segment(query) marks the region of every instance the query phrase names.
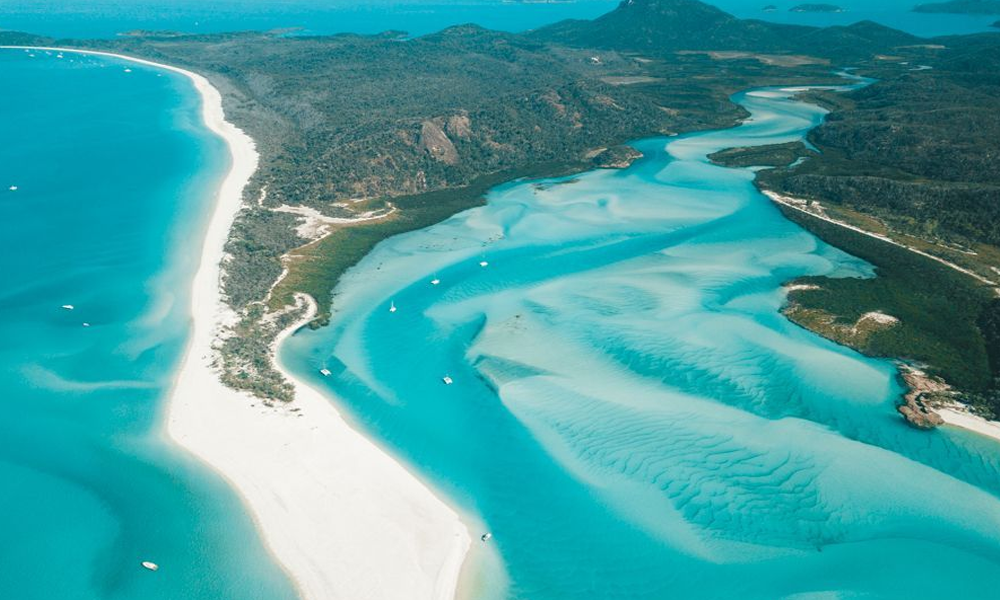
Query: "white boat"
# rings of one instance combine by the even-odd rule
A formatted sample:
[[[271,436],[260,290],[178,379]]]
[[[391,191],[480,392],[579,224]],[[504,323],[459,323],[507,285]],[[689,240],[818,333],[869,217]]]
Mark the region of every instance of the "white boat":
[[[84,322],[83,321],[82,326],[86,328],[86,327],[90,327],[90,323],[88,322]]]
[[[492,538],[492,534],[488,532],[486,533],[485,533],[481,536],[481,540],[482,542],[486,542],[490,540]]]
[[[431,280],[431,282],[429,282],[433,285],[437,285],[440,284],[440,279],[434,278],[436,279]]]
[[[331,371],[325,368],[321,368],[323,369],[320,369],[320,373],[324,376],[329,376],[331,375]]]
[[[160,568],[156,563],[148,561],[143,561],[141,564],[143,568],[152,571],[156,571]]]
[[[69,310],[74,310],[74,305],[70,304],[65,304],[61,306],[62,309]]]
[[[397,311],[397,307],[395,306],[394,301],[391,301],[390,307],[389,310],[390,313],[393,313]]]
[[[450,385],[453,383],[453,379],[449,376],[445,375],[442,379],[442,380],[446,385]]]
[[[57,54],[56,58],[61,59],[65,57],[60,53],[61,54]]]
[[[484,260],[479,262],[479,266],[484,267],[488,266],[489,263],[486,261]]]
[[[126,73],[130,73],[133,71],[129,68],[125,68],[124,71]]]
[[[14,185],[13,185],[9,187],[9,191],[16,191],[18,190],[18,186]]]

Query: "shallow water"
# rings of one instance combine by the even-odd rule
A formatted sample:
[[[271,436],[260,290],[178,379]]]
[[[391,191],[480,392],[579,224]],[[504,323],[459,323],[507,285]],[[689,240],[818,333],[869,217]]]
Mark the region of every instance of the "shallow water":
[[[0,49],[0,369],[0,598],[13,600],[202,599],[292,598],[291,587],[265,552],[248,517],[226,485],[163,439],[158,419],[186,339],[190,282],[200,255],[200,242],[216,188],[229,165],[225,145],[201,125],[199,98],[186,78],[117,60]],[[161,564],[155,575],[139,567],[144,559]]]
[[[753,115],[738,128],[636,142],[646,156],[624,171],[601,170],[564,178],[515,182],[491,191],[488,203],[432,227],[386,240],[345,276],[335,295],[335,315],[329,328],[296,333],[282,348],[281,361],[315,385],[327,388],[353,420],[493,534],[488,546],[503,566],[473,581],[472,597],[534,600],[811,597],[988,598],[1000,584],[1000,446],[950,428],[927,433],[908,428],[893,410],[901,390],[890,362],[868,359],[795,326],[778,313],[785,299],[781,283],[799,275],[872,276],[871,266],[825,244],[787,220],[752,185],[753,172],[710,165],[704,155],[723,148],[798,140],[824,118],[822,109],[790,100],[787,92],[769,88],[735,96]]]

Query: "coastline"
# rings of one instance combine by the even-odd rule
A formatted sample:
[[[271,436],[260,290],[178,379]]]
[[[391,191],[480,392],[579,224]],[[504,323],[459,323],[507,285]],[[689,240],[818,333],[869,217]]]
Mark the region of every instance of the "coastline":
[[[924,406],[917,399],[920,386],[914,384],[906,375],[906,371],[901,368],[900,373],[910,391],[906,396],[907,400],[899,408],[907,408],[918,413],[923,412],[929,426],[917,425],[918,427],[931,428],[944,425],[960,428],[992,439],[1000,443],[1000,421],[992,421],[972,413],[963,405],[955,402],[949,404]],[[998,283],[944,259],[896,241],[890,238],[806,209],[806,201],[762,188],[761,193],[774,202],[824,221],[896,246],[937,262],[994,288],[994,292],[1000,295]],[[901,410],[904,418],[916,425],[916,421]]]
[[[328,398],[282,370],[296,388],[296,401],[291,405],[268,408],[261,401],[223,386],[213,365],[213,347],[221,328],[235,317],[222,300],[220,285],[221,265],[231,225],[242,205],[242,190],[257,168],[258,156],[252,139],[224,118],[221,94],[202,76],[180,68],[115,53],[55,47],[29,47],[33,49],[105,56],[179,73],[191,80],[202,101],[202,120],[208,129],[225,140],[233,162],[216,195],[191,293],[192,332],[163,417],[163,434],[218,472],[239,495],[256,524],[264,542],[306,600],[344,598],[450,600],[455,597],[459,577],[470,543],[469,532],[456,513],[400,464],[345,422]],[[275,349],[307,320],[287,328],[275,341]]]
[[[991,421],[971,413],[962,405],[952,404],[934,408],[935,412],[939,415],[946,425],[961,428],[990,438],[1000,443],[1000,422]]]

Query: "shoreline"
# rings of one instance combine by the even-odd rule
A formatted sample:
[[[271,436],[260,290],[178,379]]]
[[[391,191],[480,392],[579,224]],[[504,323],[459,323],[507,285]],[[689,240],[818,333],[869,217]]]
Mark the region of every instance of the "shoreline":
[[[232,321],[235,313],[222,301],[220,280],[224,249],[232,224],[242,205],[243,188],[256,170],[259,159],[252,139],[225,119],[221,95],[205,77],[178,67],[109,52],[57,47],[2,46],[6,48],[77,53],[109,57],[174,72],[189,78],[201,99],[201,118],[206,127],[225,141],[232,163],[216,194],[191,289],[191,333],[161,421],[164,438],[192,454],[220,475],[240,497],[263,541],[304,600],[408,599],[452,600],[456,595],[460,574],[471,543],[469,532],[459,515],[399,463],[347,423],[324,395],[281,368],[274,353],[271,358],[296,389],[295,403],[267,408],[260,400],[223,386],[213,365],[214,347],[220,327]],[[272,350],[305,323],[299,321],[280,333]]]
[[[997,283],[944,259],[896,241],[890,238],[806,209],[806,201],[769,190],[761,189],[761,193],[773,202],[787,207],[824,221],[896,246],[930,259],[975,279],[981,283],[994,287],[994,292],[1000,295]],[[969,412],[964,405],[955,403],[946,405],[930,407],[931,412],[942,420],[942,424],[963,429],[992,439],[1000,443],[1000,421],[992,421]],[[911,394],[917,390],[907,382]],[[904,413],[900,413],[908,420],[913,421]],[[909,402],[900,406],[911,406]],[[900,376],[905,372],[900,368]]]
[[[1000,422],[992,421],[971,413],[963,405],[955,404],[935,407],[934,411],[939,415],[946,425],[963,429],[1000,442]]]

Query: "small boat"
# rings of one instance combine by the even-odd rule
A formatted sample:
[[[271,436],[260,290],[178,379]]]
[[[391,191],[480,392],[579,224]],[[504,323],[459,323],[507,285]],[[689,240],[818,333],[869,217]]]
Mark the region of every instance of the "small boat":
[[[156,563],[149,561],[143,561],[141,564],[143,568],[152,571],[156,571],[160,568]]]
[[[324,376],[329,376],[331,375],[331,371],[325,368],[321,368],[323,369],[320,369],[320,373]]]
[[[434,278],[436,279],[431,280],[431,282],[429,282],[433,285],[437,285],[440,284],[440,279]]]
[[[58,59],[62,59],[65,57],[60,53],[55,57]]]
[[[129,68],[125,68],[124,71],[126,73],[130,73],[133,71]]]
[[[70,304],[65,304],[61,306],[62,309],[69,310],[74,310],[74,305]]]
[[[389,310],[390,313],[393,313],[397,311],[397,307],[395,306],[394,301],[391,301],[390,307]]]
[[[479,266],[484,267],[488,266],[489,263],[486,261],[484,260],[479,262]]]
[[[86,327],[90,327],[90,323],[88,322],[84,322],[83,321],[82,326],[86,328]]]
[[[486,533],[485,533],[481,536],[481,540],[482,542],[486,542],[490,540],[492,538],[492,534],[488,532]]]
[[[8,189],[13,192],[18,190],[18,186],[14,185],[11,185]]]
[[[445,385],[450,385],[453,383],[453,379],[449,376],[445,375],[442,379]]]

